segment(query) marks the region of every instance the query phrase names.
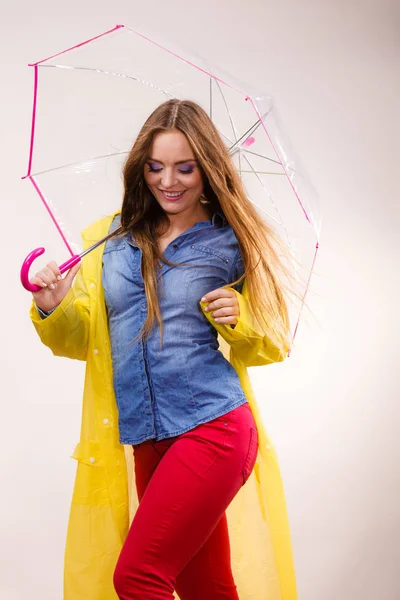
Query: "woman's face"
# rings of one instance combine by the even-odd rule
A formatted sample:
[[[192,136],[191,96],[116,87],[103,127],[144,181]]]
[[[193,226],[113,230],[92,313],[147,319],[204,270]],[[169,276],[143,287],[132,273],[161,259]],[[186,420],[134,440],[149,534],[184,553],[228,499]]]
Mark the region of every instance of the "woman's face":
[[[196,207],[203,190],[203,182],[201,173],[193,152],[185,135],[178,130],[157,133],[153,139],[148,159],[144,168],[144,178],[150,190],[164,211],[170,214],[177,214]]]

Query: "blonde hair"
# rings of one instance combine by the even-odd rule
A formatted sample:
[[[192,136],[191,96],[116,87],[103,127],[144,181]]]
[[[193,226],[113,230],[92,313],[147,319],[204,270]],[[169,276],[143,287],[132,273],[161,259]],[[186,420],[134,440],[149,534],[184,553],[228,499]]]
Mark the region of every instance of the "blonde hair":
[[[251,202],[247,197],[238,174],[225,145],[212,121],[201,107],[192,101],[173,99],[162,104],[148,117],[134,143],[123,169],[124,193],[121,215],[121,236],[131,231],[143,254],[142,271],[148,308],[148,314],[140,335],[147,336],[152,329],[157,318],[162,336],[162,318],[158,301],[155,259],[174,265],[165,259],[159,251],[157,243],[158,234],[168,228],[168,218],[148,188],[144,178],[144,168],[147,161],[154,136],[160,132],[178,130],[186,136],[203,174],[204,194],[214,211],[221,208],[238,241],[245,269],[244,276],[228,285],[235,285],[245,278],[248,286],[250,310],[264,333],[279,350],[284,358],[290,346],[289,339],[290,328],[283,281],[291,275],[280,255],[287,256],[287,251],[277,235],[259,215]]]

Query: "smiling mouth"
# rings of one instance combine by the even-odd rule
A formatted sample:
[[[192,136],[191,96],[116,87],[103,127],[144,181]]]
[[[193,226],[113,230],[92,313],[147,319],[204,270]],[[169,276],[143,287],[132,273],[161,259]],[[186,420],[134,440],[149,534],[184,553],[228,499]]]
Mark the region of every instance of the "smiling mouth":
[[[181,198],[185,192],[187,190],[176,192],[167,192],[163,190],[159,190],[167,200],[177,200]]]

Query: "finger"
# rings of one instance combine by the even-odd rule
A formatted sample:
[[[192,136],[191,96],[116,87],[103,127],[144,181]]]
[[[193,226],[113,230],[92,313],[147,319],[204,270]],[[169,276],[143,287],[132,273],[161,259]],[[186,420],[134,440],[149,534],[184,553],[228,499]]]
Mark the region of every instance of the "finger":
[[[47,266],[47,267],[51,269],[54,274],[55,277],[58,281],[62,279],[62,276],[59,267],[55,261],[50,261]]]
[[[217,323],[222,324],[232,324],[236,325],[238,323],[238,319],[237,318],[233,316],[228,316],[230,317],[220,317],[216,319],[214,319]]]
[[[37,285],[45,289],[47,288],[47,284],[37,275],[30,279],[30,283],[33,284]]]
[[[45,285],[44,287],[48,287],[50,289],[54,289],[54,285],[52,280],[53,279],[49,277],[45,270],[41,270],[43,271],[37,272],[35,277],[39,278]]]
[[[239,316],[239,311],[236,310],[232,307],[225,307],[212,312],[212,318],[215,319],[221,317],[227,317],[232,316],[236,318]]]
[[[79,262],[69,270],[65,278],[66,281],[72,281],[72,280],[75,276],[79,270],[81,266],[81,261]]]
[[[238,306],[238,303],[235,297],[230,297],[232,298],[219,298],[208,304],[205,308],[205,312],[210,312],[217,309],[225,307],[233,307]]]
[[[226,297],[226,298],[235,296],[235,292],[232,290],[225,288],[219,288],[209,292],[204,296],[201,299],[202,302],[210,302],[220,297]]]
[[[42,271],[44,279],[48,285],[50,289],[55,289],[57,282],[57,278],[55,274],[51,268],[47,266],[42,270]]]

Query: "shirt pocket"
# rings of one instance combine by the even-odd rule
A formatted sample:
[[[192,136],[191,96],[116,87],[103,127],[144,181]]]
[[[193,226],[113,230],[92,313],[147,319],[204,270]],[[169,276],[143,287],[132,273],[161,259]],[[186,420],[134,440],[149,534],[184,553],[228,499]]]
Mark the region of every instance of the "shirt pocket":
[[[243,486],[247,481],[251,474],[256,462],[258,451],[258,435],[257,430],[253,427],[251,427],[250,432],[250,439],[249,443],[248,450],[245,462],[242,472],[243,482]]]
[[[215,258],[217,261],[221,261],[225,266],[226,270],[230,271],[231,259],[219,249],[214,247],[210,245],[198,244],[191,244],[190,249],[193,253]]]
[[[129,264],[129,268],[135,273],[140,270],[141,264],[141,253],[139,248],[135,246],[131,246],[125,239],[112,239],[107,242],[103,255],[103,267],[105,262],[107,262],[114,267],[118,267],[118,265]]]
[[[229,283],[229,275],[231,268],[231,262],[230,257],[219,250],[208,245],[200,244],[191,244],[185,252],[184,261],[190,264],[191,268],[186,271],[181,276],[186,289],[186,310],[192,313],[200,310],[198,305],[202,297],[206,294],[215,289],[221,288]]]
[[[126,249],[128,245],[125,239],[111,239],[109,240],[108,240],[104,249],[104,253],[103,254],[104,256],[112,252],[121,251],[126,250]]]

